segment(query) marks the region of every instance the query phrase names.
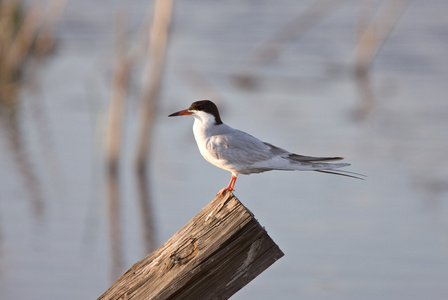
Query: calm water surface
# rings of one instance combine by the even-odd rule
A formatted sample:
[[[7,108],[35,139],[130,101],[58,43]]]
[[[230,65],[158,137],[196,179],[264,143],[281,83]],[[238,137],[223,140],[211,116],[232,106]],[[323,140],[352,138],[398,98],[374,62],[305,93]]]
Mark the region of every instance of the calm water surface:
[[[235,194],[254,214],[286,255],[231,299],[446,299],[448,292],[448,112],[448,20],[445,16],[448,3],[443,1],[411,1],[372,65],[370,76],[376,106],[362,121],[352,118],[361,98],[351,72],[354,60],[355,30],[359,14],[358,1],[346,1],[331,8],[332,12],[304,35],[286,44],[278,58],[251,68],[257,84],[249,90],[236,86],[234,75],[242,72],[256,49],[305,8],[308,2],[298,5],[296,1],[229,1],[214,3],[199,1],[176,1],[164,82],[155,123],[150,158],[151,169],[148,181],[151,200],[154,247],[169,238],[214,198],[215,193],[229,182],[231,174],[206,163],[198,152],[191,129],[193,120],[189,118],[166,118],[168,114],[188,107],[194,100],[215,97],[220,108],[223,121],[271,143],[302,154],[321,156],[343,155],[352,165],[350,170],[368,175],[367,181],[304,172],[276,172],[239,177]],[[121,263],[112,263],[102,163],[103,125],[109,97],[113,56],[113,19],[117,11],[128,12],[131,32],[137,32],[149,5],[146,1],[112,2],[70,1],[58,30],[58,49],[35,73],[31,85],[22,89],[19,114],[18,146],[11,137],[7,123],[0,124],[0,299],[96,299],[114,282],[114,267],[121,273],[147,254],[138,199],[137,183],[130,166],[135,147],[140,76],[136,74],[131,86],[127,112],[120,186],[121,206]],[[206,83],[198,83],[192,74],[200,74]]]

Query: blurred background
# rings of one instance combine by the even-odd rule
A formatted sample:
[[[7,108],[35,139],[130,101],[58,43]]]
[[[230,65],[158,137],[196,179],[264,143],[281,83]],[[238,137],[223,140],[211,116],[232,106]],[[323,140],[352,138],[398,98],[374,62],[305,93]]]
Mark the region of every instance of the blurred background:
[[[368,175],[367,181],[310,172],[272,172],[239,177],[234,194],[250,209],[286,255],[235,295],[233,299],[446,299],[448,292],[448,39],[448,1],[400,0],[323,0],[301,1],[286,0],[172,1],[1,0],[0,5],[0,299],[96,299],[128,268],[167,240],[213,199],[217,191],[228,184],[231,174],[207,163],[200,155],[192,134],[192,118],[167,118],[168,114],[188,107],[194,100],[211,99],[219,106],[223,122],[297,154],[319,156],[344,156],[352,165],[348,170]]]

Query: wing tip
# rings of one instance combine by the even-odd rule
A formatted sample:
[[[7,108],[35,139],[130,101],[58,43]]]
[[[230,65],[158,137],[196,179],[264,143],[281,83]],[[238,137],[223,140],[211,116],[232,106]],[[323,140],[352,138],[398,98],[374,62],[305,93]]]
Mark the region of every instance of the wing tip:
[[[343,160],[346,158],[344,157],[317,157],[311,156],[299,155],[294,153],[290,153],[289,156],[290,159],[302,162],[309,162],[313,163],[316,162],[316,163],[320,162],[331,161]]]

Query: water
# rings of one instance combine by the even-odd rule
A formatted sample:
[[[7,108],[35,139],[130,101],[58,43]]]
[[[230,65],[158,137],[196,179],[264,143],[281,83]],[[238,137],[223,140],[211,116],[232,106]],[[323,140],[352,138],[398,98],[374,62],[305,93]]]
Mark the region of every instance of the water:
[[[149,188],[156,246],[167,240],[213,199],[216,192],[228,183],[231,174],[206,163],[199,154],[192,135],[192,120],[188,118],[166,118],[168,114],[187,107],[195,100],[215,96],[224,122],[278,146],[307,155],[343,155],[352,165],[351,170],[368,175],[368,180],[362,181],[316,173],[271,172],[238,178],[235,194],[253,213],[286,255],[235,295],[232,299],[445,299],[448,294],[448,162],[448,104],[446,100],[448,72],[446,3],[442,1],[413,1],[406,9],[372,65],[370,76],[376,107],[363,120],[355,121],[353,114],[361,101],[352,73],[358,2],[346,1],[323,21],[286,47],[278,58],[254,69],[258,84],[252,89],[242,89],[235,85],[235,75],[242,71],[252,51],[306,6],[293,1],[269,2],[233,1],[213,4],[200,0],[191,2],[176,2],[164,81],[155,121],[150,160]],[[102,294],[112,283],[111,274],[116,264],[111,263],[107,209],[101,159],[104,112],[109,98],[113,51],[113,18],[117,10],[128,11],[131,30],[136,31],[148,8],[146,1],[100,3],[78,1],[69,3],[58,30],[59,43],[56,53],[35,71],[33,84],[22,89],[20,107],[20,151],[14,148],[3,122],[0,131],[0,299],[92,299]],[[139,80],[136,75],[127,112],[121,183],[122,265],[118,265],[122,272],[146,255],[136,181],[131,168],[136,136],[136,117]],[[191,82],[191,74],[201,74],[207,85]]]

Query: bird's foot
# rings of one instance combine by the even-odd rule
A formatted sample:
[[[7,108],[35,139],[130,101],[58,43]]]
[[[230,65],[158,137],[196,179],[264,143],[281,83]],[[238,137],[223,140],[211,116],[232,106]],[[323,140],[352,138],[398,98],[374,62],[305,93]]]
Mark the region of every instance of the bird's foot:
[[[228,186],[220,190],[217,195],[222,196],[223,196],[224,192],[227,190],[231,192],[232,191],[234,191],[234,187],[237,177],[237,175],[232,174],[231,181],[230,181]]]
[[[220,190],[217,194],[217,195],[222,196],[223,196],[223,195],[227,190],[231,192],[232,191],[234,191],[234,188],[227,186],[229,187],[226,187]]]

